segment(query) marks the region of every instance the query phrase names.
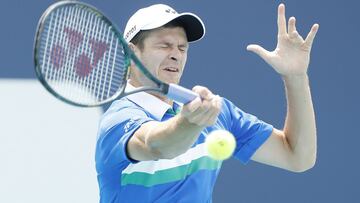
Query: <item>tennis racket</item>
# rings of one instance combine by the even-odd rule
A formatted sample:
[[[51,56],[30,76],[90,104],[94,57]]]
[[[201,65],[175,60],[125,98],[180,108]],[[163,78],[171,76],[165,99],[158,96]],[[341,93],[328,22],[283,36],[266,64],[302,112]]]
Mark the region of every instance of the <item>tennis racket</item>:
[[[129,47],[122,35],[111,21],[95,8],[87,4],[76,1],[61,1],[51,5],[40,18],[36,32],[34,50],[34,58],[36,75],[44,87],[52,94],[59,99],[65,102],[76,106],[87,107],[99,106],[130,94],[142,91],[150,91],[159,92],[171,99],[186,104],[200,95],[190,90],[175,84],[167,84],[159,80],[150,73],[142,64]],[[155,85],[153,87],[147,86],[139,87],[125,92],[129,71],[129,65],[132,60],[137,68],[143,72],[146,77],[153,81]]]

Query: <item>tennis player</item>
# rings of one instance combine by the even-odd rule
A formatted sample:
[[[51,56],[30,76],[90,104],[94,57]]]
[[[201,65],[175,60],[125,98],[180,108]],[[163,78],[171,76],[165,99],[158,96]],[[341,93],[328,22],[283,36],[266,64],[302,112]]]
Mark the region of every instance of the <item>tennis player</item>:
[[[296,31],[295,18],[291,17],[286,23],[284,4],[280,4],[278,8],[278,41],[276,49],[270,52],[257,45],[249,45],[247,49],[257,54],[278,72],[284,81],[287,101],[287,114],[283,130],[277,129],[254,116],[243,111],[228,100],[213,93],[205,87],[197,86],[192,89],[202,97],[184,105],[179,104],[155,93],[140,92],[113,102],[101,119],[96,151],[96,166],[100,191],[101,202],[136,202],[211,202],[213,188],[221,167],[221,162],[210,159],[204,147],[204,141],[207,134],[214,130],[223,129],[230,131],[236,137],[237,145],[233,157],[245,164],[251,160],[296,172],[303,172],[313,167],[316,160],[316,126],[307,73],[312,43],[319,26],[314,24],[305,40]],[[205,28],[201,19],[193,13],[178,13],[168,5],[158,4],[138,10],[129,20],[125,29],[124,36],[137,56],[155,77],[167,83],[179,83],[186,63],[189,44],[201,39],[205,33]],[[127,88],[154,85],[146,77],[131,64],[131,75]]]

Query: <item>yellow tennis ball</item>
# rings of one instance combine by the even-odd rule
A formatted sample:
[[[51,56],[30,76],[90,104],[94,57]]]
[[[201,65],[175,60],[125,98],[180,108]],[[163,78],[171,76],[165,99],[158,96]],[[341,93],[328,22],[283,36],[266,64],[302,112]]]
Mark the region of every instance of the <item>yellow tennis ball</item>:
[[[235,149],[236,145],[236,141],[233,135],[229,132],[225,130],[215,130],[208,134],[205,141],[206,148],[210,157],[216,160],[223,160],[227,159],[231,157]]]

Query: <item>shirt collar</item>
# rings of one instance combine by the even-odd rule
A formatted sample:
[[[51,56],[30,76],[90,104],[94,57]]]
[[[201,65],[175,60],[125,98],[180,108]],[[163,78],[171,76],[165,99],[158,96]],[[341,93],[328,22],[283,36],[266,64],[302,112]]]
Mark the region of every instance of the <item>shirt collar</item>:
[[[151,114],[153,115],[155,119],[161,121],[164,115],[169,108],[173,108],[171,106],[158,98],[148,93],[144,92],[139,92],[137,93],[131,94],[127,96],[127,98],[138,105],[146,110]],[[127,83],[126,87],[126,91],[130,91],[135,89],[135,87],[128,83]]]

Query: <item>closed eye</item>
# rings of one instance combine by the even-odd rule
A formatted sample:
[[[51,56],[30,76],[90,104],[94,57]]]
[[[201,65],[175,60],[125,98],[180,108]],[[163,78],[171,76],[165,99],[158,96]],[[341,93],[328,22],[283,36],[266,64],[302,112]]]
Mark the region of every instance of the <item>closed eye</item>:
[[[182,45],[178,46],[178,49],[183,52],[186,52],[188,48],[189,47],[185,45]]]
[[[157,45],[159,46],[157,47],[162,48],[168,48],[172,46],[168,43],[162,43]]]

